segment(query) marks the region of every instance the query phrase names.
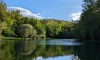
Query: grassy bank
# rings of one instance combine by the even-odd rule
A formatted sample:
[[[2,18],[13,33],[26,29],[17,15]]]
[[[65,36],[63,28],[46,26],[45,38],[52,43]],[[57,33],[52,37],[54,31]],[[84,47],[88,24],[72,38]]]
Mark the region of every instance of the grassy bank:
[[[45,40],[43,39],[47,40],[52,38],[42,38],[38,39],[37,37],[37,39],[31,38],[25,38],[13,37],[2,37],[1,40],[43,40],[41,39]]]

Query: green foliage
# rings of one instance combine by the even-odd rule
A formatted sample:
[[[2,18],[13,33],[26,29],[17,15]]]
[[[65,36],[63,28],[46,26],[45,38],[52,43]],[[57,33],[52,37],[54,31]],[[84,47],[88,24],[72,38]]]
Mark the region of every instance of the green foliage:
[[[45,28],[41,23],[39,20],[37,21],[36,21],[34,26],[36,30],[38,35],[40,35],[40,37],[45,37],[45,32],[46,34]]]
[[[9,37],[14,36],[15,35],[14,31],[15,32],[13,28],[9,27],[7,27],[7,28],[3,30],[3,35]]]
[[[3,29],[5,29],[7,25],[6,26],[6,22],[1,22],[0,25],[0,36],[1,34]]]
[[[17,32],[17,33],[19,36],[20,37],[28,38],[28,37],[32,38],[30,37],[36,37],[36,31],[33,27],[32,25],[28,24],[24,24],[19,26],[18,25]]]
[[[42,22],[43,26],[44,24],[46,28],[46,35],[47,37],[56,38],[67,38],[68,34],[67,36],[66,33],[67,32],[70,33],[71,31],[72,33],[72,29],[74,25],[74,23],[72,22],[63,21],[52,19],[44,19]],[[68,29],[63,27],[69,27],[67,28],[71,29],[70,32],[68,31],[67,31],[64,31]]]
[[[87,40],[91,41],[97,41],[95,40],[99,41],[100,39],[100,9],[99,11],[100,8],[99,3],[100,5],[99,1],[100,2],[99,0],[95,1],[96,0],[84,0],[84,3],[83,8],[84,6],[83,12],[81,16],[81,19],[76,26],[75,31],[77,31],[75,34],[77,37],[78,38],[85,40],[89,39]]]
[[[65,37],[64,36],[73,35],[69,32],[72,32],[72,28],[74,27],[71,27],[75,24],[72,22],[65,21],[61,20],[51,19],[46,19],[40,20],[32,18],[22,16],[20,13],[20,11],[16,10],[17,11],[13,10],[15,11],[11,10],[7,10],[6,3],[2,2],[0,2],[0,32],[3,36],[10,37],[14,37],[12,36],[16,37],[18,35],[20,37],[32,37],[43,38],[47,37],[52,38],[59,38],[63,37],[61,38],[67,38]],[[68,33],[68,35],[66,35],[66,31]],[[70,31],[68,31],[66,30],[70,29]]]

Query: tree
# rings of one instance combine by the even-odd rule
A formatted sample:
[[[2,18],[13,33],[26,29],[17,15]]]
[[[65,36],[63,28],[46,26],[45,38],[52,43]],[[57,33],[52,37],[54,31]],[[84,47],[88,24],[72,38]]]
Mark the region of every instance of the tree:
[[[3,36],[8,37],[18,36],[17,35],[20,37],[35,37],[37,33],[37,37],[44,38],[47,36],[48,37],[55,38],[59,38],[60,35],[61,37],[60,33],[63,33],[63,35],[66,35],[66,32],[68,32],[68,34],[70,34],[69,31],[66,30],[69,29],[71,31],[72,31],[71,29],[73,28],[69,27],[73,25],[72,23],[72,25],[70,24],[71,22],[66,21],[62,21],[54,19],[46,19],[40,20],[30,17],[25,17],[21,15],[19,10],[14,11],[16,10],[7,10],[7,6],[5,2],[1,1],[0,2],[0,32]]]
[[[6,26],[6,22],[0,22],[0,38],[1,40],[2,30],[6,28],[7,24]]]
[[[75,34],[80,34],[76,37],[83,39],[85,41],[87,41],[88,38],[88,41],[94,41],[98,40],[99,42],[100,38],[100,16],[99,18],[100,14],[100,9],[99,11],[100,7],[99,4],[99,0],[95,1],[96,0],[84,0],[84,3],[83,8],[84,6],[83,12],[81,16],[81,19],[78,23],[75,30],[77,30],[77,33]]]
[[[6,27],[8,28],[3,29],[2,35],[7,37],[11,37],[15,36],[15,29],[11,27]]]
[[[39,20],[35,20],[35,22],[34,26],[37,32],[37,33],[40,37],[44,37],[45,39],[46,35],[46,32],[45,28],[41,23]]]
[[[2,1],[0,1],[0,20],[1,22],[5,21],[7,24],[7,26],[9,26],[13,25],[13,21],[8,14],[7,10],[6,3],[5,3]]]
[[[18,25],[17,32],[18,36],[21,37],[26,38],[31,37],[29,38],[33,37],[36,38],[36,31],[32,25],[28,24],[23,24],[19,26]]]

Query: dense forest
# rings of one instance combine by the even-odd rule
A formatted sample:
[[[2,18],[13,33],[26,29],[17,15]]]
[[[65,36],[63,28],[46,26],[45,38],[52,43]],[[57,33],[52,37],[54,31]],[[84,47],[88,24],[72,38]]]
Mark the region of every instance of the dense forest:
[[[99,41],[100,39],[100,0],[83,0],[84,4],[81,6],[83,7],[81,17],[79,21],[75,22],[71,22],[62,20],[52,19],[41,19],[41,20],[31,17],[26,17],[21,15],[19,10],[7,10],[7,6],[6,3],[5,3],[1,1],[0,4],[0,37],[14,37],[29,38],[73,38],[80,39],[84,41]]]
[[[41,20],[31,17],[26,17],[21,15],[19,10],[7,10],[7,6],[5,2],[1,1],[0,4],[0,37],[13,37],[28,38],[73,38],[73,36],[72,31],[75,24],[74,22],[70,22],[62,20],[52,19],[41,19]]]
[[[82,5],[84,9],[83,10],[83,14],[82,12],[81,18],[77,24],[76,25],[75,30],[74,28],[75,33],[74,31],[75,36],[74,34],[75,38],[82,39],[84,41],[93,41],[91,42],[96,41],[100,41],[100,0],[84,0],[84,4]]]

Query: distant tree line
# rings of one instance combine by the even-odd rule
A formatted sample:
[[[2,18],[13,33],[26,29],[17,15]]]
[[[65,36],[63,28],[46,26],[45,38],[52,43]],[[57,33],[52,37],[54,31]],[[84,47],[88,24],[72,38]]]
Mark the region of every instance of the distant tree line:
[[[74,22],[70,22],[61,20],[51,19],[41,19],[41,20],[31,17],[25,17],[20,14],[20,11],[16,10],[17,11],[13,10],[7,10],[7,6],[5,2],[1,1],[0,2],[0,36],[9,37],[15,37],[30,38],[47,38],[45,37],[50,38],[73,38],[73,34],[71,33],[73,33],[73,29],[75,24]]]
[[[7,6],[6,3],[5,3],[1,1],[0,4],[0,38],[1,36],[10,37],[15,37],[30,38],[73,38],[80,39],[84,41],[100,41],[100,0],[84,0],[84,4],[82,5],[84,9],[82,11],[81,17],[79,21],[75,22],[70,22],[62,20],[52,19],[41,19],[41,20],[31,17],[25,17],[20,14],[20,11],[16,10],[17,11],[13,10],[7,10]]]

